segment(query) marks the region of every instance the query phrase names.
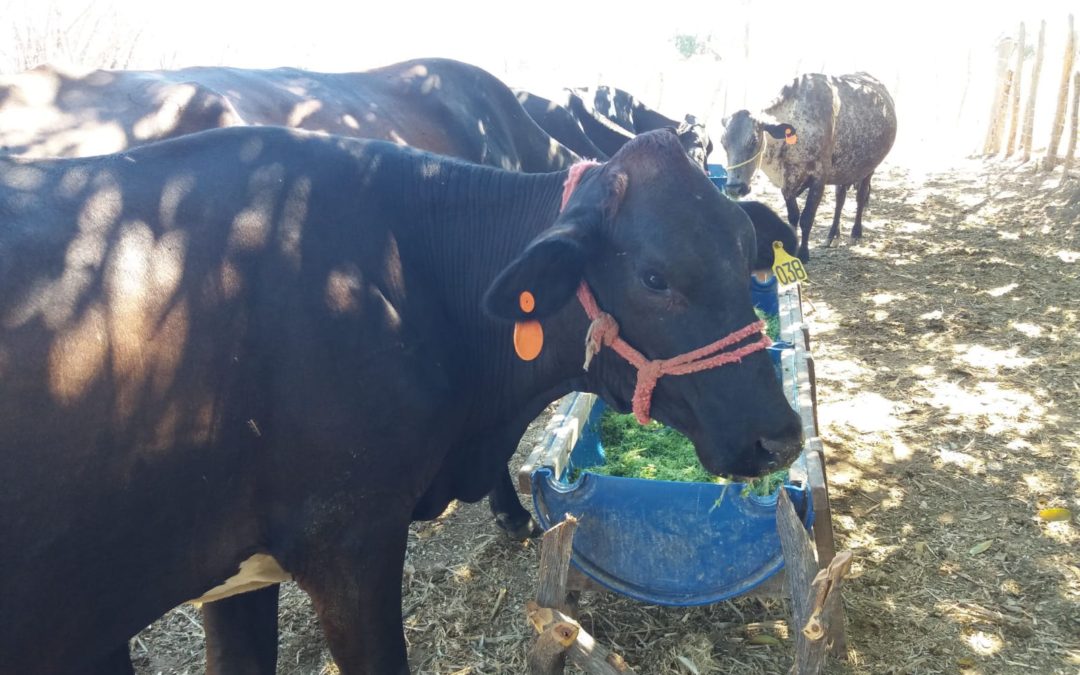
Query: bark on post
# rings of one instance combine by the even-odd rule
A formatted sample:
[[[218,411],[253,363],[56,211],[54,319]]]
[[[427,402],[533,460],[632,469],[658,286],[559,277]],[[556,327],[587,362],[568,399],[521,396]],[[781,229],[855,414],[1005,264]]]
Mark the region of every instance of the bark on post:
[[[1030,88],[1024,118],[1024,123],[1021,138],[1021,158],[1022,162],[1030,161],[1032,146],[1032,134],[1034,123],[1034,112],[1037,96],[1039,77],[1043,59],[1044,50],[1046,22],[1042,19],[1040,26]]]
[[[807,673],[820,673],[825,663],[826,646],[823,640],[813,640],[799,631],[808,623],[813,610],[812,583],[819,570],[812,546],[785,490],[780,489],[777,506],[777,527],[785,561],[788,587],[791,593],[793,618],[792,625],[796,641],[796,657],[791,672],[800,675]]]
[[[1066,38],[1062,73],[1060,83],[1056,109],[1051,128],[1051,134],[1044,165],[1046,170],[1050,171],[1055,167],[1059,160],[1057,153],[1063,131],[1068,100],[1070,78],[1072,74],[1076,48],[1076,39],[1073,14],[1068,15],[1068,30]]]
[[[1008,99],[1005,93],[1005,83],[1009,57],[1012,53],[1013,43],[1011,38],[1004,38],[997,44],[997,64],[995,80],[995,90],[991,108],[989,124],[983,150],[984,155],[994,154],[1000,149],[1001,133],[1001,114],[1004,102]]]
[[[1001,144],[1004,136],[1006,123],[1008,114],[1008,106],[1011,98],[1012,86],[1014,79],[1014,71],[1010,69],[1005,72],[1000,103],[1000,107],[995,116],[995,127],[993,131],[993,143],[989,150],[988,154],[995,157],[1001,150]]]
[[[1026,45],[1025,25],[1022,21],[1020,25],[1012,85],[1011,107],[1009,130],[1005,158],[1011,157],[1015,151],[1016,147],[1017,133],[1020,126],[1020,101],[1022,85],[1022,75],[1025,49]]]
[[[618,654],[597,643],[587,631],[571,616],[558,608],[573,609],[568,601],[566,584],[572,550],[572,540],[579,521],[568,514],[564,521],[544,534],[542,541],[540,576],[536,602],[528,601],[526,605],[527,618],[538,634],[537,641],[532,645],[527,660],[530,675],[562,675],[567,659],[581,670],[592,675],[636,675]]]
[[[1065,155],[1062,179],[1061,178],[1062,185],[1069,177],[1069,172],[1072,166],[1076,149],[1078,130],[1078,107],[1080,107],[1080,70],[1074,74],[1072,84],[1072,96],[1070,122],[1070,129],[1068,135],[1067,149]]]

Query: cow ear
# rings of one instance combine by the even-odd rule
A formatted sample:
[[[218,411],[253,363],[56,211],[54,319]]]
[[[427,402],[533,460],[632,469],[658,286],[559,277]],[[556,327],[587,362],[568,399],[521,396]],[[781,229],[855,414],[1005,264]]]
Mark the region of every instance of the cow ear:
[[[531,242],[525,250],[498,275],[484,296],[483,303],[484,310],[495,318],[514,321],[541,319],[555,313],[572,297],[580,283],[586,263],[591,256],[593,236],[587,233],[592,230],[591,224],[576,220],[568,223],[564,220]],[[600,209],[592,209],[590,220],[601,218]],[[575,209],[576,215],[581,216],[581,209]]]
[[[538,320],[555,313],[572,298],[582,279],[587,262],[592,258],[601,238],[602,225],[615,217],[627,192],[628,177],[625,172],[609,165],[601,169],[588,169],[582,172],[565,209],[553,225],[530,243],[523,252],[496,277],[483,299],[483,309],[494,318],[516,321]]]
[[[780,140],[795,136],[796,132],[795,127],[786,123],[772,124],[764,123],[761,125],[763,130],[775,139]]]

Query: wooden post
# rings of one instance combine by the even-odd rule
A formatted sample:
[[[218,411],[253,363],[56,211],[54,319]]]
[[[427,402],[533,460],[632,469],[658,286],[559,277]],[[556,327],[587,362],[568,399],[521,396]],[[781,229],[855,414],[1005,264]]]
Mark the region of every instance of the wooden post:
[[[793,619],[792,630],[796,639],[796,659],[791,672],[800,675],[807,673],[821,673],[825,657],[825,641],[808,639],[801,631],[811,616],[811,604],[810,589],[818,569],[812,546],[785,490],[780,489],[777,506],[777,527],[783,551],[788,585],[791,594]]]
[[[785,568],[792,600],[793,628],[796,641],[796,656],[790,675],[817,675],[824,670],[826,650],[832,640],[835,654],[843,644],[843,629],[844,617],[840,591],[842,579],[850,567],[852,555],[849,551],[840,552],[824,569],[819,570],[810,541],[785,491],[781,489],[777,506],[777,527],[785,560]]]
[[[573,617],[562,611],[558,607],[570,609],[566,586],[572,549],[572,541],[578,522],[575,517],[568,515],[564,521],[547,531],[543,536],[540,569],[540,580],[536,602],[529,601],[526,606],[527,617],[539,636],[531,648],[527,658],[530,675],[562,675],[567,658],[578,668],[592,675],[636,675],[620,656],[597,643]]]
[[[1005,158],[1011,157],[1015,150],[1018,130],[1020,126],[1020,99],[1021,93],[1023,64],[1025,57],[1024,53],[1026,48],[1025,37],[1025,24],[1020,22],[1019,33],[1012,86],[1011,109],[1008,137]]]
[[[564,674],[568,648],[576,641],[581,628],[576,622],[556,620],[553,610],[539,607],[536,603],[529,600],[526,609],[528,618],[540,635],[528,653],[527,662],[530,675],[560,675]]]
[[[1060,83],[1056,109],[1051,128],[1051,134],[1044,165],[1045,169],[1049,171],[1055,167],[1059,160],[1057,153],[1063,131],[1068,100],[1070,78],[1072,74],[1076,47],[1076,39],[1073,14],[1068,15],[1068,30],[1066,38],[1062,73]]]
[[[1036,102],[1039,79],[1043,59],[1046,23],[1043,19],[1040,24],[1040,28],[1032,73],[1031,85],[1026,106],[1020,144],[1021,148],[1021,162],[1030,161],[1032,145],[1032,134],[1034,122],[1034,111]]]
[[[995,116],[995,128],[993,134],[993,144],[988,153],[990,156],[997,155],[1001,150],[1001,144],[1005,131],[1005,126],[1008,116],[1009,109],[1008,108],[1011,97],[1012,87],[1014,79],[1014,71],[1010,69],[1005,72],[1000,102],[1000,107]]]
[[[985,155],[996,154],[1000,146],[1002,124],[1000,119],[1004,103],[1007,99],[1005,92],[1005,81],[1009,58],[1013,48],[1012,39],[1007,37],[999,41],[996,49],[998,59],[995,80],[995,90],[990,115],[990,119],[983,151]]]
[[[567,599],[567,582],[573,537],[579,522],[575,516],[568,515],[565,520],[543,534],[539,576],[540,578],[537,594],[537,603],[542,607],[551,608],[570,615],[574,614],[574,609]]]
[[[1064,160],[1063,173],[1061,181],[1062,185],[1069,178],[1069,174],[1073,161],[1076,149],[1078,130],[1078,107],[1080,107],[1080,70],[1074,74],[1072,86],[1072,96],[1070,120],[1070,128],[1068,136],[1067,148]]]

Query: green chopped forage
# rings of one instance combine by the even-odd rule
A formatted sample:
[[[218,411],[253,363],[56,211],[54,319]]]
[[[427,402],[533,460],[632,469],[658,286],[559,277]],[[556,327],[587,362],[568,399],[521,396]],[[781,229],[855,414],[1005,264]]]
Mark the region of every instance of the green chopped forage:
[[[780,328],[779,315],[773,314],[767,314],[755,307],[754,311],[760,320],[765,321],[766,324],[765,333],[771,340],[776,341],[780,339]]]
[[[589,472],[601,475],[686,482],[729,483],[729,479],[709,474],[700,463],[693,445],[684,435],[655,421],[643,426],[639,424],[632,414],[618,414],[609,409],[604,412],[600,420],[600,436],[606,458],[606,464],[586,468]],[[744,497],[751,493],[764,496],[772,494],[784,483],[788,475],[787,468],[750,481],[743,493]],[[575,469],[569,478],[573,481],[580,477],[581,469]]]

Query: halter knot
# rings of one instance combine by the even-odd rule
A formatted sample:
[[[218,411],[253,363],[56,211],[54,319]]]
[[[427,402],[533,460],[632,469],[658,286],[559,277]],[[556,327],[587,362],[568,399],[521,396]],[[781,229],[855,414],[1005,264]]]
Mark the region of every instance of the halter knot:
[[[584,370],[588,370],[593,357],[605,346],[611,346],[618,337],[619,328],[618,324],[612,316],[605,312],[600,312],[590,323],[586,337],[586,342]]]

